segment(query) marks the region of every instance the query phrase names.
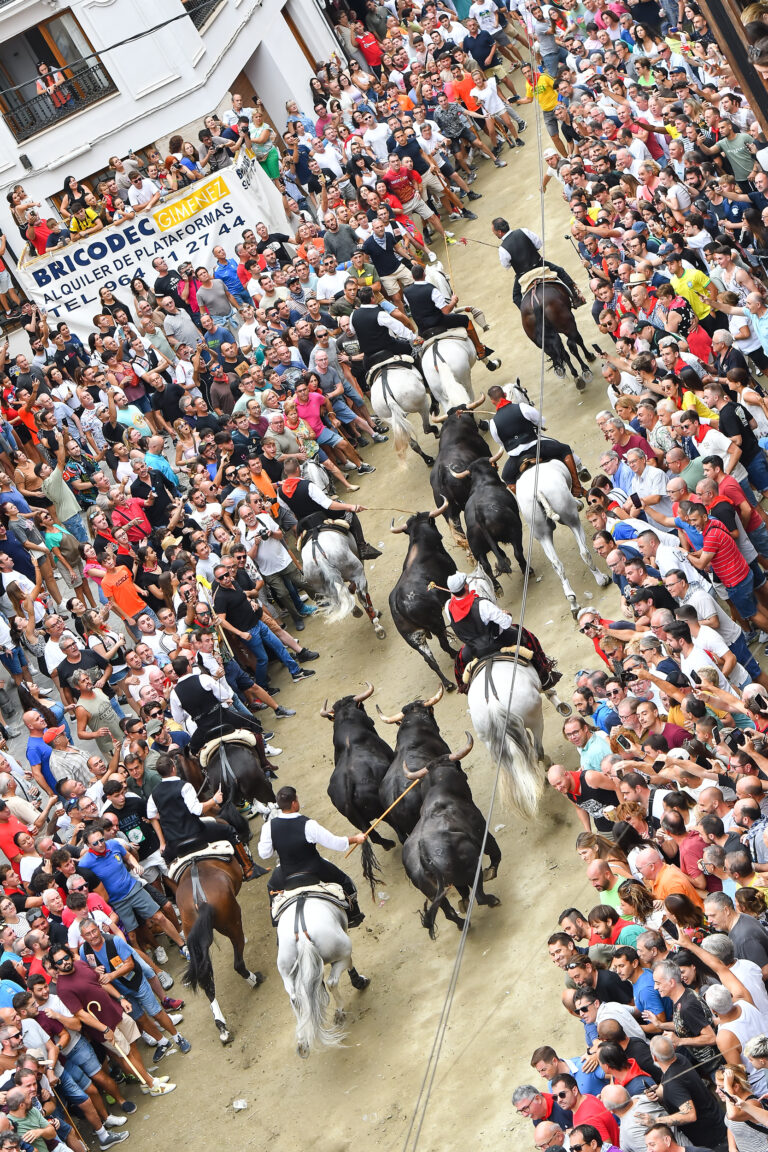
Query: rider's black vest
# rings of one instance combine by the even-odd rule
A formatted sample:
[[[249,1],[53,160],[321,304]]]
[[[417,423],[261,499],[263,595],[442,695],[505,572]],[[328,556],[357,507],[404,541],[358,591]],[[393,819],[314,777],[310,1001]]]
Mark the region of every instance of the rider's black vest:
[[[403,292],[411,311],[411,316],[419,331],[426,330],[439,325],[445,316],[435,304],[432,298],[432,294],[435,290],[433,285],[426,283],[415,283],[404,287]]]
[[[519,404],[509,403],[498,408],[494,417],[493,422],[499,439],[509,453],[521,443],[535,442],[537,437],[537,427],[522,414]]]
[[[297,484],[292,494],[288,495],[284,486],[281,486],[280,493],[281,500],[288,506],[298,521],[317,513],[326,513],[325,509],[312,498],[309,492],[309,481],[301,479]]]
[[[502,240],[500,246],[508,252],[512,261],[512,266],[518,275],[522,275],[525,271],[542,263],[542,256],[528,236],[520,229],[513,229]],[[528,257],[526,265],[518,270],[515,266],[515,262],[519,262],[523,253]]]
[[[470,658],[485,654],[496,649],[499,633],[499,627],[493,622],[486,624],[480,617],[479,598],[474,600],[468,613],[460,620],[455,620],[453,614],[449,609],[454,633],[457,637],[468,650],[465,655]]]
[[[387,328],[380,325],[377,319],[383,310],[378,307],[361,307],[355,310],[353,317],[354,332],[358,339],[361,350],[368,358],[384,352],[391,352],[393,355],[403,350],[403,341],[398,340]]]
[[[197,839],[204,835],[205,829],[201,818],[189,811],[181,793],[185,782],[177,778],[162,781],[153,791],[151,797],[158,811],[160,823],[166,842],[170,845],[175,845],[187,840]]]
[[[217,719],[222,705],[213,692],[203,687],[198,675],[192,674],[176,684],[174,691],[182,708],[192,719],[198,725],[210,715]]]
[[[305,827],[308,821],[307,816],[300,815],[288,818],[275,816],[270,821],[272,844],[279,858],[285,885],[293,877],[304,874],[314,874],[317,867],[321,865],[322,860],[315,845],[307,842],[305,835]]]

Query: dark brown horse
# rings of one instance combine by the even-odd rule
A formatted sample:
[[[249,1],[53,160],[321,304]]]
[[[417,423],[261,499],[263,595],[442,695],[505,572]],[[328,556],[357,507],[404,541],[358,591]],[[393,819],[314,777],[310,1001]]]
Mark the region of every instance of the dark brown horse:
[[[581,391],[593,376],[589,365],[595,361],[595,354],[589,351],[577,327],[569,291],[559,280],[538,280],[525,292],[519,304],[523,328],[528,338],[549,356],[556,374],[562,378],[568,369],[573,376],[577,387]],[[521,277],[537,268],[552,275],[538,250],[522,229],[514,229],[506,239],[505,246],[517,277]],[[567,350],[561,337],[565,337]],[[575,357],[578,367],[570,357]]]
[[[196,859],[183,873],[178,883],[176,897],[189,954],[189,962],[184,981],[196,991],[200,986],[208,998],[221,1042],[226,1045],[234,1039],[216,997],[214,974],[210,953],[215,931],[229,938],[233,947],[235,971],[255,989],[264,979],[260,972],[251,972],[243,961],[245,941],[240,907],[237,897],[243,882],[241,867],[237,859]],[[246,828],[237,827],[239,834],[248,837],[247,823],[239,818]]]

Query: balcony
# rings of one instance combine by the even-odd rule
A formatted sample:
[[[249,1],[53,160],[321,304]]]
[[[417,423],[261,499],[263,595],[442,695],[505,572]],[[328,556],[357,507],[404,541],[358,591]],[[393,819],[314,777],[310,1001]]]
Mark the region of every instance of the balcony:
[[[49,93],[38,94],[3,113],[3,119],[18,143],[22,142],[72,116],[84,109],[117,92],[117,87],[100,63],[89,65],[84,62],[65,69],[67,80],[65,91],[71,95],[66,103],[60,106],[55,105]]]
[[[189,16],[196,28],[200,30],[207,24],[210,18],[223,4],[225,0],[182,0]]]

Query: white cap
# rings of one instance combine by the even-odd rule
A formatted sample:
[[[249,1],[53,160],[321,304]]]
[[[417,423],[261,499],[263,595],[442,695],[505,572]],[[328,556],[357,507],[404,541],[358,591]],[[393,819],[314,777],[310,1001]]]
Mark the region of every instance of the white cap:
[[[543,151],[543,158],[546,159],[556,156],[559,154],[555,148],[548,148]]]
[[[448,576],[447,583],[448,590],[453,594],[459,593],[463,588],[467,581],[467,575],[461,572],[457,572]]]

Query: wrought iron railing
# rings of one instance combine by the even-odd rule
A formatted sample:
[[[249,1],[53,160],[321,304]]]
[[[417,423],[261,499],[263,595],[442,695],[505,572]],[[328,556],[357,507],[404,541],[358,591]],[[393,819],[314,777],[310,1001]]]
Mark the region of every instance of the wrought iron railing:
[[[117,92],[117,86],[100,63],[84,64],[70,66],[59,74],[65,76],[65,84],[55,90],[37,94],[11,108],[3,114],[4,121],[18,142],[23,141],[109,96]]]
[[[184,0],[189,15],[196,28],[199,30],[207,23],[209,19],[216,10],[221,7],[225,0]]]

